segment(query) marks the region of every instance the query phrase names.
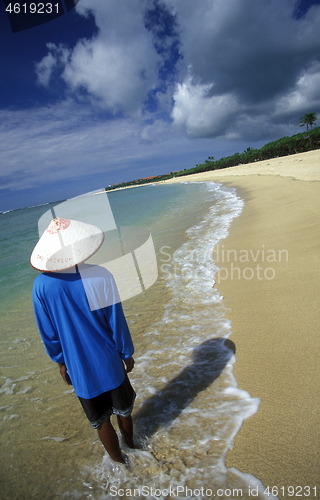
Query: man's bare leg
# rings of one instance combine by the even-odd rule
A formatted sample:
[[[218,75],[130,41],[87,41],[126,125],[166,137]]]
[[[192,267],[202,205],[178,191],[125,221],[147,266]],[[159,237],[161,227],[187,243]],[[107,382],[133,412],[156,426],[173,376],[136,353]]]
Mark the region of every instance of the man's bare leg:
[[[135,448],[135,446],[133,442],[133,424],[131,415],[127,417],[124,417],[117,415],[118,425],[125,442],[129,448]]]
[[[109,420],[105,421],[98,427],[97,431],[101,441],[112,460],[117,461],[115,462],[125,463],[124,457],[122,455],[119,445],[119,441],[116,432],[111,423],[109,418]]]

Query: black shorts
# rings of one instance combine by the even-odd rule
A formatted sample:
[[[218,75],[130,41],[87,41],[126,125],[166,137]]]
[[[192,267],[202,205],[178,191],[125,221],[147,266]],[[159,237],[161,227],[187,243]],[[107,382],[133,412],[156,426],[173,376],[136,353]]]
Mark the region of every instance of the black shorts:
[[[113,414],[125,417],[129,416],[131,414],[136,394],[132,387],[126,373],[124,380],[120,386],[114,389],[101,394],[98,396],[91,399],[86,399],[78,397],[87,417],[93,428],[97,428]]]

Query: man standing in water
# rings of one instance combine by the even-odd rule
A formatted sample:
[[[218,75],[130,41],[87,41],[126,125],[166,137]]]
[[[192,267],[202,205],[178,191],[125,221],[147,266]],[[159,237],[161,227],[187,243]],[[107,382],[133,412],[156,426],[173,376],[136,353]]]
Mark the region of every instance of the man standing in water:
[[[117,434],[110,420],[112,413],[116,415],[121,433],[127,446],[133,448],[133,428],[131,414],[135,397],[135,393],[126,374],[134,368],[133,354],[134,348],[115,283],[111,274],[104,267],[82,264],[100,248],[104,239],[104,232],[95,226],[73,220],[54,218],[46,229],[32,252],[30,262],[32,267],[42,272],[35,280],[32,294],[36,321],[48,355],[59,367],[61,375],[65,382],[72,385],[93,428],[97,429],[101,441],[112,459],[117,462],[125,463],[119,444]]]

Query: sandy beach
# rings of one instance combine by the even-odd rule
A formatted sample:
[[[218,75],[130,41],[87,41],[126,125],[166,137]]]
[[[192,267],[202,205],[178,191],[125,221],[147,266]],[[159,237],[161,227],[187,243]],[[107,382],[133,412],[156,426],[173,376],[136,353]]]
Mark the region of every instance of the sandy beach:
[[[259,478],[265,486],[277,487],[280,498],[304,497],[317,498],[313,489],[308,496],[308,488],[317,487],[317,495],[320,495],[319,473],[320,467],[320,441],[319,430],[320,408],[319,376],[320,372],[319,302],[320,184],[320,150],[289,156],[170,180],[165,182],[198,181],[217,181],[236,188],[239,194],[246,202],[242,215],[233,221],[228,237],[220,242],[215,255],[221,272],[216,276],[216,285],[224,297],[226,315],[232,322],[232,339],[236,346],[235,374],[239,388],[249,392],[251,396],[259,398],[261,402],[258,412],[244,423],[227,458],[227,464]],[[293,496],[289,486],[295,487]]]

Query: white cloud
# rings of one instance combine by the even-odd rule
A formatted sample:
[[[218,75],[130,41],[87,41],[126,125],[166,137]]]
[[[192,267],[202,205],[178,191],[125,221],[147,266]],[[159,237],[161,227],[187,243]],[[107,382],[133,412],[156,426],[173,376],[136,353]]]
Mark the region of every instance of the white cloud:
[[[190,78],[183,83],[177,85],[173,98],[175,103],[172,113],[172,117],[175,125],[180,129],[184,129],[187,135],[195,137],[209,137],[221,135],[225,134],[227,122],[239,112],[239,105],[235,96],[231,94],[217,95],[210,96],[212,85],[198,84],[194,84]]]
[[[93,99],[98,101],[101,105],[114,113],[123,112],[130,114],[141,109],[142,103],[147,97],[148,92],[157,84],[157,70],[155,62],[156,58],[154,54],[142,38],[133,40],[128,46],[122,43],[115,44],[107,43],[101,38],[89,41],[80,41],[73,51],[70,61],[66,66],[62,76],[70,88],[75,91],[85,89]]]
[[[275,115],[286,115],[294,113],[303,113],[308,111],[313,112],[320,110],[320,63],[318,62],[311,65],[311,67],[304,71],[295,84],[294,89],[279,99],[279,100],[276,106]]]
[[[84,91],[93,102],[113,113],[125,113],[130,115],[140,111],[148,94],[158,84],[159,57],[154,49],[151,34],[144,26],[142,3],[137,0],[102,0],[83,0],[77,4],[77,11],[85,16],[90,12],[94,15],[96,24],[99,30],[91,39],[80,39],[73,49],[49,44],[49,52],[37,66],[38,81],[47,86],[54,67],[60,66],[64,67],[61,75],[70,90],[81,95]]]
[[[35,69],[37,77],[38,84],[39,84],[45,87],[49,87],[50,81],[54,71],[60,66],[64,66],[68,59],[69,54],[69,50],[61,45],[57,46],[56,44],[52,43],[47,43],[47,47],[49,50],[48,54],[38,63],[36,64]]]
[[[45,86],[43,87],[48,87],[51,77],[54,68],[56,67],[57,61],[56,59],[50,51],[36,66],[36,70],[38,81],[39,84]]]

